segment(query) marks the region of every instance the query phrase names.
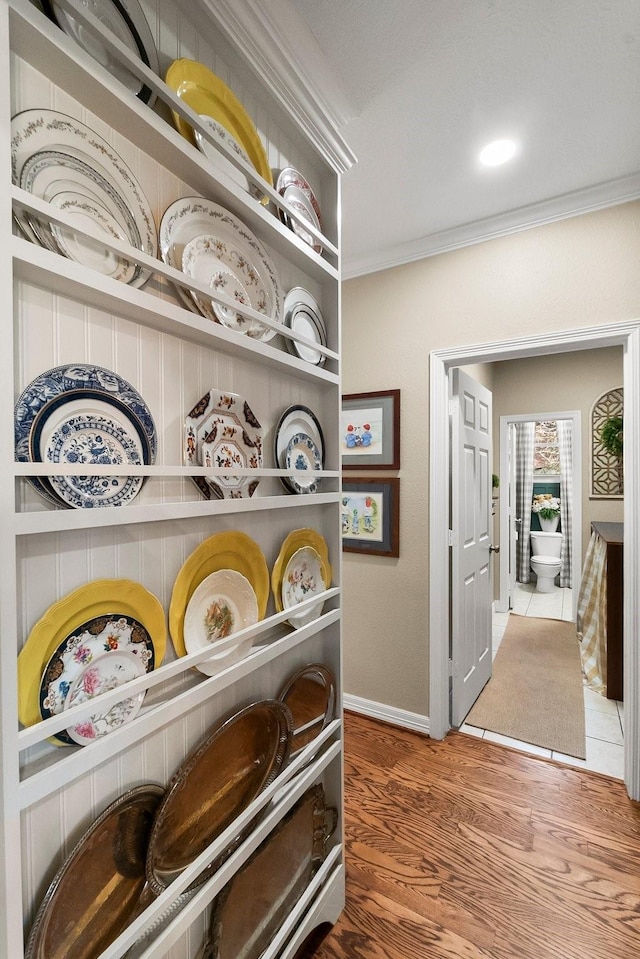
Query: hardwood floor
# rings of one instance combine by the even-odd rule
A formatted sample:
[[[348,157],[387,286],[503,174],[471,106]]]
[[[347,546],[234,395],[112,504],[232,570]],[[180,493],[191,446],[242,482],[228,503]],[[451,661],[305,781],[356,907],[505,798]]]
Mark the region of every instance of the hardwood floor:
[[[535,758],[459,733],[451,733],[443,743],[350,713],[345,716],[345,735],[347,905],[342,917],[312,954],[317,959],[595,959],[630,959],[640,954],[640,804],[629,801],[621,781]]]

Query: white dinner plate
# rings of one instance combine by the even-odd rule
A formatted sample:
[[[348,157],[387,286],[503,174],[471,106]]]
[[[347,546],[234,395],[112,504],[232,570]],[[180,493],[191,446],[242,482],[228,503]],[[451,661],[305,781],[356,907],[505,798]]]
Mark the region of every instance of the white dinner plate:
[[[326,590],[327,586],[324,582],[321,557],[312,546],[304,546],[299,549],[291,556],[284,570],[282,581],[282,608],[289,610],[316,594],[320,594]],[[324,603],[322,600],[300,613],[291,613],[288,619],[289,623],[296,628],[301,628],[315,619],[321,614]]]
[[[159,75],[159,58],[150,28],[138,0],[70,0],[80,9],[85,8],[94,16],[155,73]],[[112,54],[97,35],[86,28],[54,0],[42,0],[45,11],[65,33],[71,36],[98,62],[145,103],[151,106],[156,98],[156,94]]]
[[[110,144],[87,126],[74,118],[53,110],[31,108],[16,115],[11,120],[12,174],[13,182],[41,197],[51,181],[59,179],[88,181],[92,189],[130,235],[132,221],[140,238],[137,247],[152,256],[157,256],[157,233],[150,205],[138,181],[128,166]],[[150,275],[150,271],[140,269],[134,285],[142,285]],[[35,169],[32,159],[36,153],[41,166]],[[122,217],[116,215],[110,204],[115,204]]]
[[[169,206],[162,217],[159,234],[161,254],[165,262],[176,269],[181,270],[185,246],[196,237],[204,235],[214,235],[224,244],[232,244],[247,261],[248,269],[252,269],[267,294],[264,313],[274,321],[282,324],[282,295],[280,283],[275,267],[265,248],[244,223],[218,204],[201,197],[189,197],[176,201]],[[266,342],[274,337],[277,331],[263,327],[254,337]],[[178,293],[187,306],[192,310],[192,299],[187,291],[178,285]]]
[[[326,327],[317,301],[308,291],[301,287],[295,287],[288,292],[284,301],[284,311],[285,325],[306,338],[323,346],[327,346],[327,338]],[[319,366],[323,366],[325,362],[325,355],[310,347],[286,337],[286,343],[288,351],[309,363]]]

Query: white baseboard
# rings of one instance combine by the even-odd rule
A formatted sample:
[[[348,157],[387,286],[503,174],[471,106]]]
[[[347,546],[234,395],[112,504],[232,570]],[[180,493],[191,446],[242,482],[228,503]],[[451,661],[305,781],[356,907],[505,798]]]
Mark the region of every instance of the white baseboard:
[[[416,713],[379,703],[356,696],[345,694],[343,698],[343,704],[345,709],[398,726],[420,732],[429,735],[429,717]]]

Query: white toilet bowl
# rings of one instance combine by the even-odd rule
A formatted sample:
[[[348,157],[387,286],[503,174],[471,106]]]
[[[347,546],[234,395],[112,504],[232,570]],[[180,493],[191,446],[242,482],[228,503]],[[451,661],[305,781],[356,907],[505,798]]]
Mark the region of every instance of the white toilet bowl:
[[[561,568],[561,561],[560,556],[563,537],[561,533],[539,532],[531,532],[531,551],[530,568],[537,576],[536,591],[543,593],[553,592],[555,585],[555,579]]]

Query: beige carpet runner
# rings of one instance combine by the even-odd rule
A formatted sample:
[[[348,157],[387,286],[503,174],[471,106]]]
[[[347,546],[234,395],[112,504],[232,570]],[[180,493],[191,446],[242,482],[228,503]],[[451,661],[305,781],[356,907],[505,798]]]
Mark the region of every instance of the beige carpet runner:
[[[574,623],[555,619],[519,616],[512,613],[494,661],[492,677],[465,719],[468,724],[493,731],[518,740],[582,759],[586,758],[583,689],[578,638]]]

